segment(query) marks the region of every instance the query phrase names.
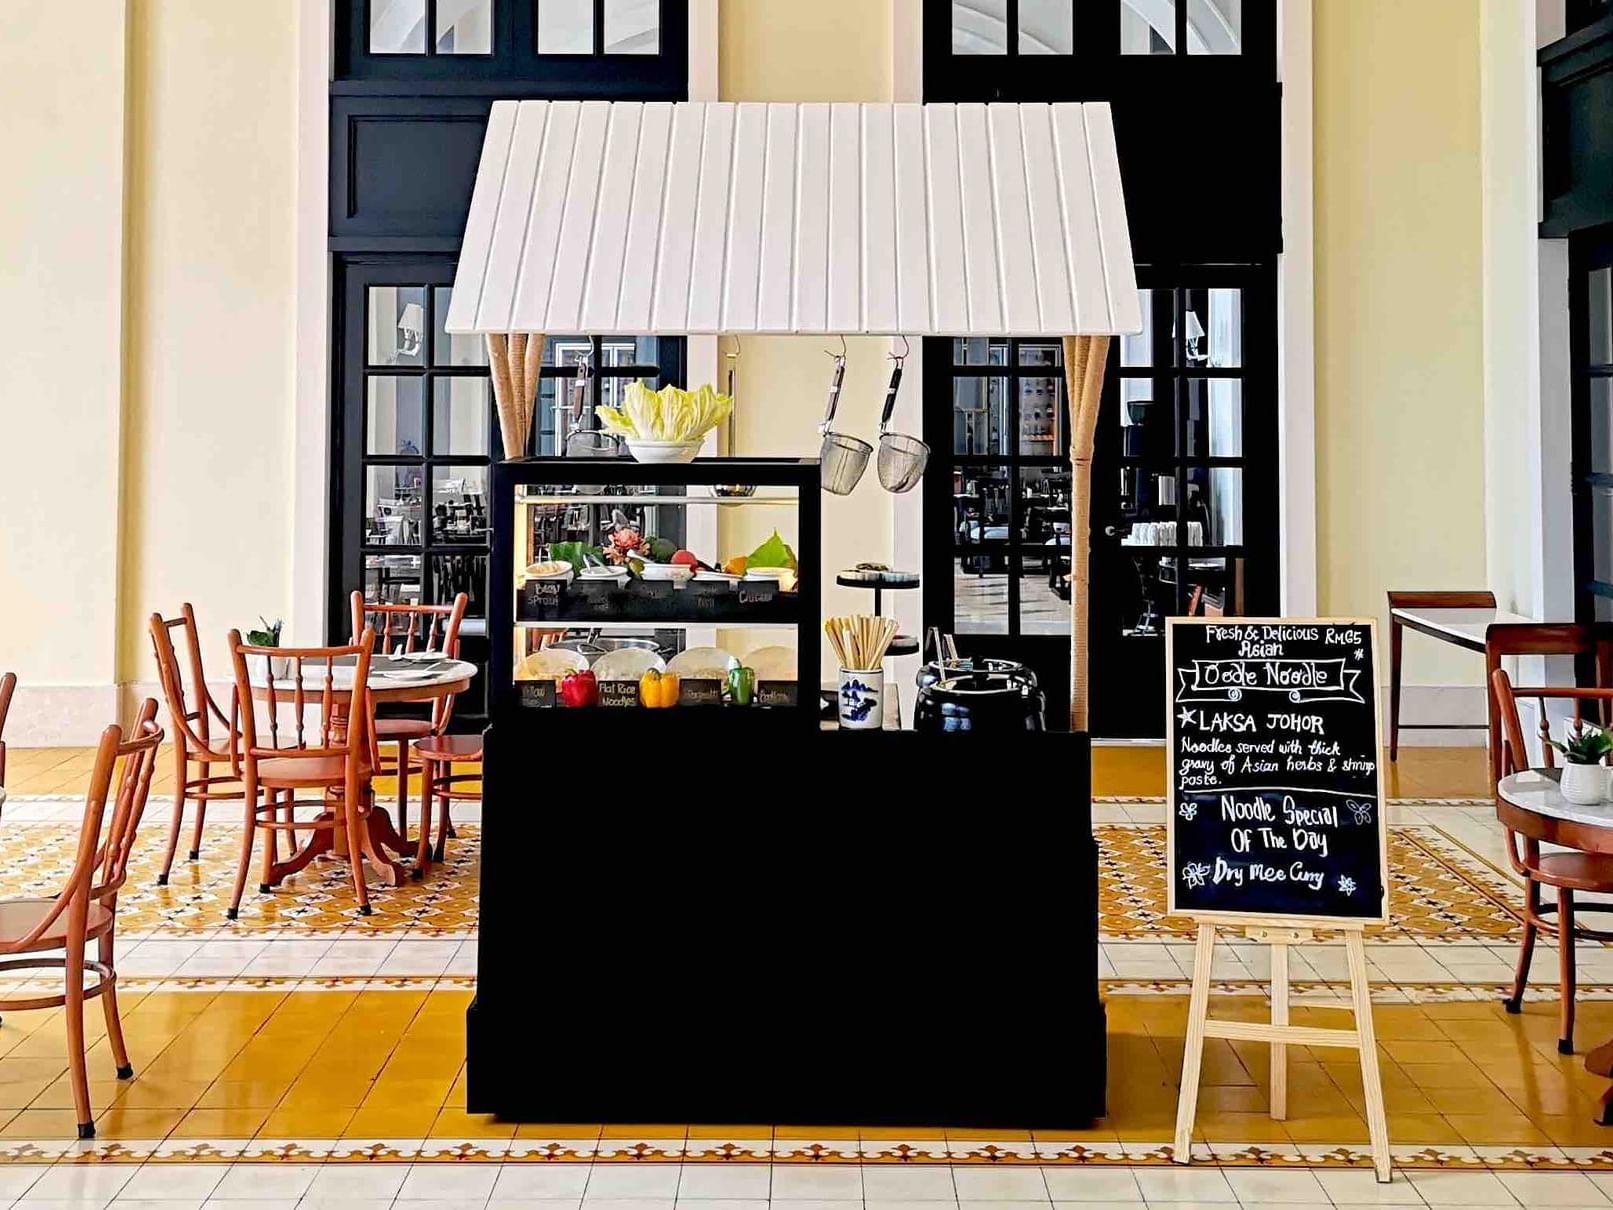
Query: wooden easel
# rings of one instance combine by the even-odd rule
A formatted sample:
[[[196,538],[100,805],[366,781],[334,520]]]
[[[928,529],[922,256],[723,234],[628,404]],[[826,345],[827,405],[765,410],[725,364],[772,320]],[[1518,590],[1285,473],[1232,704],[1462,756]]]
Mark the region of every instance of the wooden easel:
[[[1271,946],[1271,985],[1272,1011],[1270,1023],[1235,1021],[1212,1018],[1207,1013],[1217,924],[1238,926],[1239,922],[1218,916],[1212,921],[1199,917],[1182,1078],[1180,1087],[1173,1156],[1177,1163],[1189,1164],[1205,1038],[1270,1042],[1271,1118],[1281,1121],[1287,1117],[1287,1045],[1354,1048],[1360,1056],[1371,1150],[1378,1181],[1391,1180],[1391,1158],[1371,1008],[1362,926],[1345,923],[1328,926],[1344,933],[1350,976],[1354,1029],[1341,1029],[1291,1025],[1289,1021],[1289,947],[1315,939],[1310,927],[1286,927],[1280,922],[1250,920],[1242,924],[1246,938]]]

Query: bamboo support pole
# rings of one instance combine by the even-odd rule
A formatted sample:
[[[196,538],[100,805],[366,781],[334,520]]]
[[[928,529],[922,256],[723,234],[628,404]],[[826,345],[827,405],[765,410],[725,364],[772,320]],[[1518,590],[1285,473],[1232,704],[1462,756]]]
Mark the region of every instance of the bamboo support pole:
[[[535,411],[545,339],[542,333],[488,333],[485,338],[505,458],[524,457]]]
[[[1085,732],[1089,729],[1089,662],[1091,467],[1110,341],[1109,336],[1068,336],[1063,339],[1064,360],[1071,425],[1070,445],[1072,472],[1070,597],[1071,601],[1071,674],[1070,719],[1072,731]]]

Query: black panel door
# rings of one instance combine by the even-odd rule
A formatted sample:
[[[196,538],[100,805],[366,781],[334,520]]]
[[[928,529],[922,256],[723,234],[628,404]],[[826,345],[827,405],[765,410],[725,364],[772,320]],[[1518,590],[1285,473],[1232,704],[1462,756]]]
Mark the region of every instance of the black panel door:
[[[1613,227],[1605,227],[1570,239],[1570,282],[1573,439],[1572,496],[1574,509],[1576,598],[1578,619],[1584,622],[1613,622]]]

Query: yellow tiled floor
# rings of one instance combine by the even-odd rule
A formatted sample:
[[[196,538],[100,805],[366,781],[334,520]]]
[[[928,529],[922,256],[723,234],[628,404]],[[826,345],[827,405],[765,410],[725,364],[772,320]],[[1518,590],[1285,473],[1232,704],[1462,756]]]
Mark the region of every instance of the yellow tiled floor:
[[[208,1138],[489,1139],[529,1135],[586,1140],[848,1137],[838,1128],[551,1125],[526,1128],[463,1112],[463,1014],[470,995],[462,992],[162,992],[124,998],[125,1029],[138,1073],[133,1081],[117,1082],[98,1013],[92,1015],[92,1096],[102,1139]],[[1582,1057],[1556,1054],[1556,1005],[1541,1002],[1512,1017],[1494,1002],[1379,1005],[1374,1012],[1392,1137],[1397,1146],[1602,1146],[1611,1132],[1592,1123],[1595,1104],[1609,1082],[1584,1071]],[[1258,1044],[1209,1041],[1197,1133],[1205,1143],[1360,1143],[1366,1136],[1358,1061],[1344,1052],[1290,1048],[1290,1119],[1271,1121],[1266,1049]],[[1182,1057],[1186,999],[1181,996],[1128,996],[1109,999],[1109,1116],[1093,1131],[1062,1132],[1059,1139],[1159,1143],[1170,1136]],[[57,1010],[7,1014],[0,1030],[0,1138],[69,1139],[76,1132],[66,1071],[62,1013]],[[1582,1046],[1613,1034],[1613,1002],[1595,1001],[1580,1006]],[[1256,1020],[1268,1011],[1259,997],[1217,997],[1213,1015]],[[853,1131],[859,1139],[940,1139],[946,1131],[909,1128]],[[1293,1012],[1296,1024],[1338,1023],[1334,1010],[1300,1007]],[[970,1131],[966,1137],[1027,1138],[1020,1133]]]
[[[433,990],[197,990],[123,995],[124,1022],[137,1074],[130,1082],[116,1082],[98,1011],[91,1009],[93,1101],[101,1140],[241,1140],[302,1139],[475,1141],[541,1139],[565,1157],[628,1156],[642,1142],[661,1155],[716,1156],[725,1139],[765,1143],[775,1157],[807,1154],[816,1138],[858,1139],[865,1152],[897,1146],[893,1140],[943,1140],[974,1157],[987,1139],[1034,1144],[1037,1155],[1072,1154],[1084,1146],[1135,1145],[1139,1156],[1169,1140],[1174,1117],[1187,1003],[1176,994],[1113,995],[1109,1000],[1109,1115],[1095,1130],[1028,1134],[970,1131],[954,1140],[941,1130],[657,1125],[519,1126],[464,1112],[464,1014],[471,992],[438,987]],[[1606,1148],[1613,1133],[1592,1123],[1596,1102],[1609,1083],[1584,1071],[1582,1057],[1556,1054],[1557,1004],[1543,999],[1511,1017],[1492,999],[1453,1003],[1385,1003],[1375,1008],[1392,1140],[1397,1148]],[[1270,1120],[1267,1051],[1258,1045],[1212,1041],[1207,1049],[1197,1135],[1210,1145],[1365,1145],[1359,1063],[1346,1053],[1291,1047],[1290,1119]],[[61,1011],[8,1012],[0,1029],[0,1141],[70,1139],[75,1134]],[[1398,797],[1483,797],[1484,754],[1471,749],[1413,749],[1389,769],[1390,793]],[[80,793],[90,768],[88,751],[13,751],[7,789],[19,795]],[[1095,750],[1095,791],[1099,796],[1146,797],[1162,791],[1162,755],[1157,748],[1115,747]],[[1578,1035],[1583,1048],[1613,1035],[1613,1001],[1591,1000],[1580,1006]],[[1260,996],[1227,996],[1213,1002],[1217,1016],[1259,1019],[1269,1010]],[[1299,1007],[1296,1023],[1329,1023],[1337,1017],[1319,1008]],[[172,793],[172,760],[161,765],[155,793]]]

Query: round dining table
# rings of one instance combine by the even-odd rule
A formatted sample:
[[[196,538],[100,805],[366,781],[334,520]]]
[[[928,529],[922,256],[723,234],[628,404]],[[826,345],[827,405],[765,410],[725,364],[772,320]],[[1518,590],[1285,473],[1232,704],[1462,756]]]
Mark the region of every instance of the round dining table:
[[[1542,842],[1584,852],[1613,855],[1613,801],[1584,805],[1569,802],[1560,791],[1558,769],[1536,769],[1504,776],[1497,784],[1497,813],[1502,824],[1515,832]],[[1583,1063],[1588,1071],[1604,1077],[1613,1077],[1613,1038],[1590,1050]],[[1613,1085],[1601,1095],[1595,1118],[1600,1125],[1613,1126]]]
[[[459,659],[379,656],[372,657],[367,684],[372,705],[431,703],[469,689],[477,666]],[[423,877],[430,865],[424,844],[414,845],[398,830],[389,812],[376,802],[366,818],[367,828],[360,844],[367,862],[387,885],[399,886],[410,873],[397,858],[415,856],[414,877]],[[267,885],[276,886],[323,854],[345,858],[347,847],[344,828],[311,829],[308,837],[286,860],[273,862]],[[293,704],[297,683],[253,661],[248,664],[255,698],[263,702],[271,698],[270,673],[274,672],[272,697],[280,707]],[[344,714],[350,700],[353,677],[351,657],[338,659],[331,680],[332,707],[335,712]],[[305,669],[302,688],[306,708],[318,709],[323,697],[325,676],[322,665]]]

